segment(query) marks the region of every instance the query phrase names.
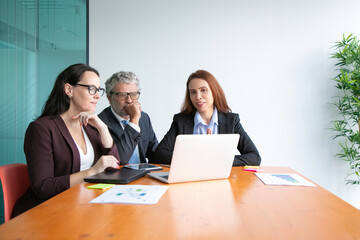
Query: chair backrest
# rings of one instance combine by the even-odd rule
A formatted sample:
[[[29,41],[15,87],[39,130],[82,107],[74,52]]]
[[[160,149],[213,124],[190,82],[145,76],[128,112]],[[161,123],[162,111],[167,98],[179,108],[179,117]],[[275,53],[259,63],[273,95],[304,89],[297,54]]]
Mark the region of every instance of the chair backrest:
[[[4,214],[5,222],[9,221],[15,204],[19,197],[23,195],[30,185],[27,168],[27,165],[22,163],[14,163],[16,164],[11,164],[0,166],[0,178],[2,185],[4,201]]]

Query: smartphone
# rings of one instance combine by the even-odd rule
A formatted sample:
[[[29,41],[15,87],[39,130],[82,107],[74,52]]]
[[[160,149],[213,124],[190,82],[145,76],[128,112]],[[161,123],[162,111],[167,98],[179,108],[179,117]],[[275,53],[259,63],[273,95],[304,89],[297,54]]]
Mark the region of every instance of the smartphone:
[[[154,171],[158,171],[163,170],[163,168],[159,166],[153,165],[151,164],[142,163],[138,164],[128,164],[123,166],[126,168],[128,168],[138,170],[143,170]]]

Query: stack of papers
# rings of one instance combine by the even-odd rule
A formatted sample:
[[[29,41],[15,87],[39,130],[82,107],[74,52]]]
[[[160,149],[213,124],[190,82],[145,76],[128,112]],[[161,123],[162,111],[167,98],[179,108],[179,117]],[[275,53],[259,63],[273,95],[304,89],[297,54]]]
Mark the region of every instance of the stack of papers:
[[[255,174],[264,184],[271,185],[280,185],[301,186],[317,186],[305,179],[299,175],[294,173],[255,173]]]
[[[156,204],[168,188],[168,186],[152,185],[116,185],[107,191],[96,198],[90,201],[89,203],[117,203],[138,204]]]

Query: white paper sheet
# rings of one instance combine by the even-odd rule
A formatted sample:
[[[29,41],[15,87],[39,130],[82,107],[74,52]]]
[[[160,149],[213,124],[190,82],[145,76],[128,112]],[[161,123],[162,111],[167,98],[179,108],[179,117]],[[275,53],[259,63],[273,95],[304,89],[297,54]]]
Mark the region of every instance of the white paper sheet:
[[[168,188],[168,186],[152,185],[116,185],[102,194],[96,198],[90,201],[89,203],[117,203],[138,204],[156,204]]]

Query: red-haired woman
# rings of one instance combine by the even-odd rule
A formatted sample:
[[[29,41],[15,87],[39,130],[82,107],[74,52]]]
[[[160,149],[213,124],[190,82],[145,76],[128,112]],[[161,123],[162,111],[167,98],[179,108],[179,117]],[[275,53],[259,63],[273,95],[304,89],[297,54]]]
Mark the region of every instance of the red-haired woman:
[[[258,151],[254,144],[240,123],[240,119],[238,114],[232,113],[227,103],[224,92],[215,77],[210,73],[204,70],[198,70],[190,75],[187,81],[186,86],[187,86],[185,100],[180,113],[174,115],[173,121],[169,130],[158,146],[155,155],[155,159],[156,163],[171,163],[172,155],[175,143],[176,136],[180,134],[225,134],[236,133],[240,134],[239,142],[237,147],[241,155],[235,155],[233,166],[256,165],[260,165],[261,159]]]

